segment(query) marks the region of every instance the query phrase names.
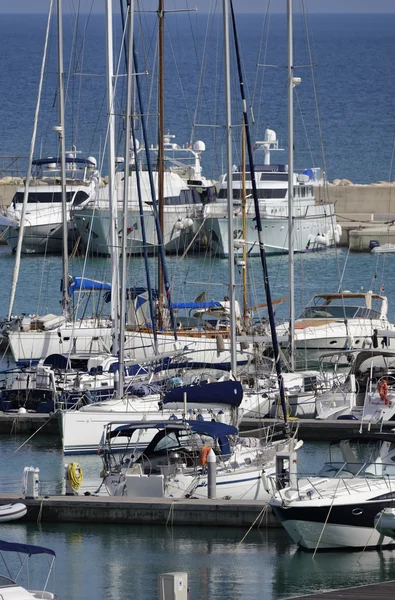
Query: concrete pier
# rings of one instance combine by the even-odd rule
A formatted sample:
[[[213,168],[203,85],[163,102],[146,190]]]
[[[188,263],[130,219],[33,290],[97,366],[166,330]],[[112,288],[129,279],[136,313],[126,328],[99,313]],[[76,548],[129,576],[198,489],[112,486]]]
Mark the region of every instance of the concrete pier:
[[[395,183],[383,182],[368,185],[354,184],[345,180],[335,180],[337,185],[329,184],[325,190],[320,189],[320,198],[334,202],[337,219],[343,230],[341,238],[340,245],[348,246],[351,251],[362,251],[366,252],[370,250],[369,245],[371,240],[378,240],[380,244],[389,243],[395,243],[395,229],[393,225],[389,225],[395,218]]]
[[[131,499],[126,497],[94,496],[63,496],[41,497],[37,499],[26,499],[17,494],[0,494],[0,505],[16,502],[23,502],[28,508],[26,516],[20,521],[39,522],[55,522],[114,523],[171,525],[181,525],[241,527],[259,526],[264,527],[281,527],[266,503],[242,500],[168,499],[145,498]]]

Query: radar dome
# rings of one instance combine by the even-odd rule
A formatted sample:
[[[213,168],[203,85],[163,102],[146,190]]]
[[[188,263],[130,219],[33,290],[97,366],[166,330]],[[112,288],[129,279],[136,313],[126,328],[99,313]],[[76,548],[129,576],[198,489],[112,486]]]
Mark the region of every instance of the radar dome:
[[[95,157],[89,156],[87,159],[88,162],[92,163],[92,166],[96,167],[97,165],[97,161]]]
[[[206,148],[205,144],[203,141],[199,140],[195,142],[193,146],[193,150],[196,152],[204,152]]]

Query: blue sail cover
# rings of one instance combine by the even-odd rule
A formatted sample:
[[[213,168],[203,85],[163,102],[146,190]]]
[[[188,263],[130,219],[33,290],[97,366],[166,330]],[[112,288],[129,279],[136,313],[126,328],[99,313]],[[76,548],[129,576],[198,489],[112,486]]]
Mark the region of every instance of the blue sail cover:
[[[200,309],[219,308],[223,308],[222,304],[217,301],[207,301],[203,302],[188,302],[172,303],[172,308],[183,309]]]
[[[240,406],[243,396],[243,389],[240,381],[227,381],[208,383],[203,383],[199,385],[182,386],[175,388],[167,393],[164,398],[163,404],[174,403],[182,403],[184,398],[184,393],[187,393],[187,403],[201,403],[206,405],[213,404],[224,404],[230,406]]]
[[[47,554],[56,557],[55,552],[51,549],[43,547],[33,545],[29,545],[20,543],[12,543],[0,540],[0,551],[3,551],[21,553],[30,555],[39,554]]]
[[[108,283],[86,278],[72,276],[72,281],[69,286],[69,291],[70,295],[77,291],[98,291],[107,290],[105,291],[111,290],[111,285]]]

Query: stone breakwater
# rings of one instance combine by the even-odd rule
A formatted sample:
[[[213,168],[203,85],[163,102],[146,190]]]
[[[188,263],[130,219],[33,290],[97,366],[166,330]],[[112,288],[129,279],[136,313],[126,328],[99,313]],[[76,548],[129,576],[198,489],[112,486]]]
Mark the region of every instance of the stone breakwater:
[[[335,179],[332,184],[320,189],[319,199],[331,200],[334,204],[338,222],[342,227],[343,232],[341,240],[341,245],[349,246],[352,251],[370,251],[370,241],[375,240],[381,243],[395,243],[395,229],[392,223],[395,219],[395,182],[386,182],[382,181],[372,184],[354,184],[346,179]]]

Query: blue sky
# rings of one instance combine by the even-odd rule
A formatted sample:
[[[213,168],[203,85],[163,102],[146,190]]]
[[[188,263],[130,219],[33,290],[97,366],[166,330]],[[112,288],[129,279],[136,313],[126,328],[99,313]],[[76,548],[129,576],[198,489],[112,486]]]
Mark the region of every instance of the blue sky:
[[[348,0],[303,0],[307,11],[313,13],[395,13],[395,4],[394,0]],[[49,0],[18,0],[14,3],[6,0],[0,0],[0,13],[46,13],[49,5]],[[104,12],[105,0],[63,0],[64,12],[74,12],[75,7],[80,4],[82,12],[89,12],[100,13]],[[191,8],[196,7],[202,12],[207,12],[213,4],[213,0],[186,0],[165,0],[165,5],[169,10],[177,8],[185,8],[186,4]],[[264,12],[267,6],[268,0],[234,0],[235,7],[238,12],[257,13]],[[271,12],[283,12],[287,0],[271,0]],[[152,9],[158,5],[156,0],[144,0],[144,6]],[[295,9],[299,10],[301,0],[294,0]],[[118,8],[120,0],[113,0],[114,7]],[[223,0],[217,0],[218,4]]]

